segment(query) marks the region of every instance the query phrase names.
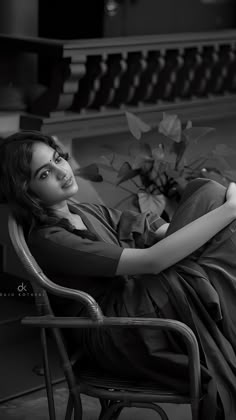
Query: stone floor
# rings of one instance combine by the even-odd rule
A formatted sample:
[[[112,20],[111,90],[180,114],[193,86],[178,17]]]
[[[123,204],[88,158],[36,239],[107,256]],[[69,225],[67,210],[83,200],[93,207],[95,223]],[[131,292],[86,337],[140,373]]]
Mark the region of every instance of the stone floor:
[[[49,420],[46,395],[45,394],[45,390],[44,389],[4,403],[0,407],[0,420]],[[148,409],[132,408],[126,408],[121,414],[119,420],[159,420],[158,414],[153,411]],[[65,383],[62,383],[54,386],[54,392],[56,412],[56,420],[64,420],[65,410],[68,392]],[[167,404],[161,406],[165,409],[170,420],[190,420],[191,418],[190,410],[189,406],[177,405],[171,405]],[[97,420],[98,418],[100,407],[99,403],[96,399],[82,395],[82,400],[84,412],[83,420]]]

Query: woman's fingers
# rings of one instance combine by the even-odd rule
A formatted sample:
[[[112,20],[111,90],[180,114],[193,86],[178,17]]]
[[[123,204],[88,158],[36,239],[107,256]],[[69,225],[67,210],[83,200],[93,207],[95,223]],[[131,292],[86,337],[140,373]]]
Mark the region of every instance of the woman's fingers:
[[[227,189],[226,195],[226,199],[229,205],[235,210],[235,215],[236,213],[236,183],[231,181]]]

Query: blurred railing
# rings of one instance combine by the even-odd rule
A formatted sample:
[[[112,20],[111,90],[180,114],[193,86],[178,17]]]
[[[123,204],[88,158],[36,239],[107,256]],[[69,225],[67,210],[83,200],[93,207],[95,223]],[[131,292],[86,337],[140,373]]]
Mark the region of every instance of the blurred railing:
[[[236,113],[236,31],[218,31],[220,32],[175,34],[168,35],[63,41],[39,38],[26,38],[0,35],[0,50],[29,52],[37,54],[39,62],[39,83],[45,88],[28,106],[27,112],[33,116],[28,118],[36,124],[47,126],[49,131],[61,130],[69,124],[76,133],[78,122],[85,135],[89,131],[82,124],[88,122],[98,132],[115,132],[125,130],[124,110],[130,109],[134,112],[144,114],[149,122],[154,121],[158,112],[174,109],[192,119],[199,119],[225,117]]]

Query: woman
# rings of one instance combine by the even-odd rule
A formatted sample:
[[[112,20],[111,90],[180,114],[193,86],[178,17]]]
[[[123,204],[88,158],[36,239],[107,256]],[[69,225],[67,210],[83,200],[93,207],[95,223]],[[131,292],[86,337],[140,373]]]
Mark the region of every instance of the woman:
[[[178,209],[168,227],[161,218],[151,214],[140,214],[127,210],[123,212],[98,205],[86,204],[71,204],[67,201],[79,190],[66,156],[51,137],[35,132],[23,131],[6,138],[0,148],[0,191],[17,219],[24,225],[31,251],[42,268],[50,278],[59,284],[83,290],[91,294],[99,303],[106,316],[132,316],[176,318],[192,327],[199,341],[204,382],[208,388],[202,413],[210,419],[217,419],[217,402],[222,405],[226,420],[236,419],[236,317],[234,301],[236,297],[236,233],[236,185],[232,182],[228,189],[213,181],[198,179],[190,183],[184,193]],[[108,330],[104,331],[73,331],[73,344],[83,346],[88,361],[94,361],[104,369],[122,375],[159,381],[186,390],[185,381],[187,366],[182,343],[164,333],[151,330]],[[80,315],[84,310],[76,304],[56,305],[59,314]]]

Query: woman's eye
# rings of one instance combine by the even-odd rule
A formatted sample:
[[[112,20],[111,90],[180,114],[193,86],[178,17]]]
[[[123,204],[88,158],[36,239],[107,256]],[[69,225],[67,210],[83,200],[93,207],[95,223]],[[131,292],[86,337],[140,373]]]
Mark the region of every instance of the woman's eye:
[[[48,174],[49,174],[49,170],[47,170],[40,175],[40,179],[43,179],[47,178]]]
[[[56,164],[57,163],[61,162],[62,158],[60,155],[58,155],[55,160]]]

